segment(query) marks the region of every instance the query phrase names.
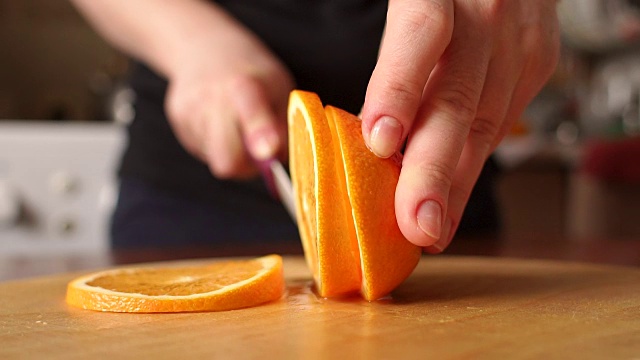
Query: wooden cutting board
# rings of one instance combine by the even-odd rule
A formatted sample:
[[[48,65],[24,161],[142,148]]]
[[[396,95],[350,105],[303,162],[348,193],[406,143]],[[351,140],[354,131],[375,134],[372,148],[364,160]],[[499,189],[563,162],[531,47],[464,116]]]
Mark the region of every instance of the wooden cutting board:
[[[438,256],[423,259],[413,275],[395,291],[391,299],[369,303],[359,299],[325,300],[314,295],[309,274],[301,257],[284,259],[289,294],[280,301],[253,308],[215,313],[154,314],[124,314],[92,312],[68,307],[64,302],[65,284],[78,274],[69,274],[0,284],[0,359],[27,358],[67,359],[120,358],[144,359],[183,358],[370,359],[430,358],[569,359],[640,359],[640,270],[635,268],[612,267],[583,264],[512,259]]]

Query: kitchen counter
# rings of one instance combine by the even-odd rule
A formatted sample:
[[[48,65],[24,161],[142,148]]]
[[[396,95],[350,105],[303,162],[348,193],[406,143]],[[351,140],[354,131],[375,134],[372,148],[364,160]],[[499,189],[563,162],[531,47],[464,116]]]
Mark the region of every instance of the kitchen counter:
[[[324,299],[315,295],[310,275],[303,259],[298,256],[286,257],[284,266],[288,292],[281,300],[251,308],[224,312],[163,314],[125,314],[96,312],[69,307],[64,301],[66,283],[78,274],[66,274],[0,283],[0,359],[20,358],[77,359],[98,358],[273,358],[277,359],[466,358],[528,359],[533,358],[590,359],[632,359],[640,355],[640,268],[544,260],[444,255],[422,260],[412,275],[390,297],[369,303],[358,298]],[[189,260],[189,264],[209,260]]]

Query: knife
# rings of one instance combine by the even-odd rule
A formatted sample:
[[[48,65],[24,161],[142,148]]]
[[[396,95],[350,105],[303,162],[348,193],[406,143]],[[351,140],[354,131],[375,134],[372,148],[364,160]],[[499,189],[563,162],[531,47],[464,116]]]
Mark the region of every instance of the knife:
[[[264,161],[257,161],[258,167],[259,167],[266,185],[269,191],[274,198],[279,199],[293,220],[297,223],[294,195],[291,180],[283,164],[278,159],[272,159]]]
[[[286,209],[293,220],[297,222],[295,204],[292,183],[290,178],[282,163],[276,159],[270,162],[270,168],[274,179],[274,183],[277,190],[278,197]]]

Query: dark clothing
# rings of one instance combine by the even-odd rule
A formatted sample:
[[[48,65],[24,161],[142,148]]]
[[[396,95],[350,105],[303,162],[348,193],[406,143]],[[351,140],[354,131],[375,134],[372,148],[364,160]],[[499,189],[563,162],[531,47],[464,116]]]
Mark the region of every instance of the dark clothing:
[[[167,82],[142,64],[135,64],[129,83],[136,93],[135,118],[129,128],[129,144],[122,159],[120,174],[124,181],[113,224],[113,244],[118,247],[155,244],[159,245],[181,245],[202,241],[214,242],[218,239],[241,240],[258,236],[266,241],[275,237],[286,237],[298,242],[297,232],[292,233],[293,223],[287,216],[282,206],[268,195],[261,179],[246,182],[219,180],[212,176],[207,166],[187,153],[176,139],[166,118],[163,107]],[[294,76],[297,88],[316,92],[325,103],[337,106],[353,113],[359,113],[370,76],[374,68],[385,21],[387,1],[347,0],[318,1],[282,0],[231,0],[217,2],[260,37],[264,42],[285,64]],[[197,227],[192,223],[180,224],[176,214],[163,206],[176,200],[175,206],[186,209],[188,201],[192,203],[194,212],[185,210],[193,220],[202,218],[197,213],[207,211],[209,220],[201,222],[197,231],[190,233],[186,227]],[[235,226],[256,228],[246,232],[232,230]],[[218,215],[223,216],[225,226],[213,219]],[[131,214],[134,210],[146,213],[138,217]],[[137,221],[123,220],[123,213]],[[159,232],[168,235],[161,241]],[[207,227],[207,221],[219,225]],[[150,227],[155,229],[153,233],[144,230]],[[165,195],[167,202],[157,199]]]
[[[113,218],[112,235],[112,246],[119,249],[136,248],[163,248],[187,245],[200,249],[208,248],[221,249],[231,247],[235,244],[242,244],[255,248],[262,243],[271,243],[280,248],[301,248],[296,226],[285,212],[273,210],[279,205],[265,205],[260,202],[250,204],[250,209],[239,207],[226,207],[214,202],[190,198],[162,190],[135,179],[123,178],[120,185],[120,200]]]

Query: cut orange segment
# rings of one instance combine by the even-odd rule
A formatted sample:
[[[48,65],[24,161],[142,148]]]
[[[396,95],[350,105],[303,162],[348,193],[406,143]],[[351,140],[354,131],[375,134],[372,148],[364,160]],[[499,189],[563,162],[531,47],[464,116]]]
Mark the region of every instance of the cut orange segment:
[[[281,298],[284,292],[285,285],[281,257],[277,255],[270,255],[255,259],[226,261],[197,266],[183,267],[154,267],[126,268],[103,271],[83,276],[68,283],[66,299],[67,303],[73,306],[85,309],[116,312],[143,312],[147,313],[170,312],[221,311],[254,306]]]
[[[334,130],[333,137],[338,139],[346,181],[346,187],[348,191],[348,202],[350,206],[356,233],[357,243],[360,252],[362,277],[361,292],[366,299],[372,300],[386,295],[410,275],[417,264],[422,253],[421,248],[410,243],[401,233],[395,216],[394,197],[400,173],[400,164],[393,159],[381,159],[367,149],[362,136],[360,121],[356,116],[334,107],[328,106],[326,110],[328,121]]]
[[[400,231],[395,217],[394,204],[395,189],[399,178],[400,164],[393,159],[380,159],[367,149],[361,134],[361,123],[356,116],[332,106],[323,107],[317,94],[296,90],[290,94],[289,112],[290,166],[296,201],[298,225],[306,258],[314,276],[320,296],[330,297],[357,292],[369,300],[375,300],[388,294],[411,274],[421,257],[421,249],[405,239]]]
[[[337,186],[336,169],[342,165],[334,152],[332,136],[321,101],[316,94],[294,90],[290,98],[289,112],[290,168],[296,203],[297,220],[306,260],[313,274],[321,296],[332,296],[352,292],[360,287],[361,280],[360,271],[354,264],[360,263],[359,252],[356,244],[348,240],[356,236],[352,225],[345,220],[351,216],[348,204],[341,200],[347,196],[345,186]]]

